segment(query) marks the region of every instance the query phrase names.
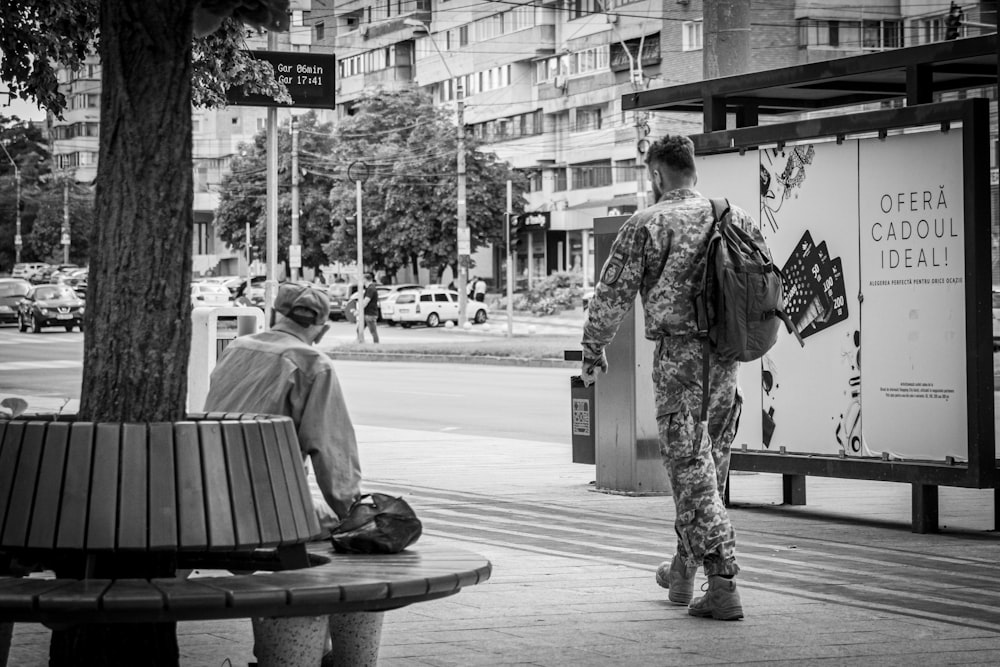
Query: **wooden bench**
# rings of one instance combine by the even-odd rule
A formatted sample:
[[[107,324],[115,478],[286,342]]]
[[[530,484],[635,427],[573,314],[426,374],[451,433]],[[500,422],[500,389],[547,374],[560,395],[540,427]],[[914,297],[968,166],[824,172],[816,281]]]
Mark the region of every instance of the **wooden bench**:
[[[490,577],[490,562],[474,553],[422,544],[397,555],[335,555],[327,542],[311,542],[320,534],[293,424],[289,418],[264,415],[194,414],[185,422],[150,424],[97,424],[47,416],[0,422],[0,551],[27,562],[38,562],[55,571],[55,578],[0,577],[0,622],[40,622],[62,633],[75,627],[141,627],[173,637],[173,627],[151,628],[180,621],[252,617],[298,617],[386,610],[453,594]],[[135,653],[135,665],[145,662],[139,652],[150,650],[134,629],[112,632]],[[174,577],[176,569],[193,567],[257,573],[191,578]]]

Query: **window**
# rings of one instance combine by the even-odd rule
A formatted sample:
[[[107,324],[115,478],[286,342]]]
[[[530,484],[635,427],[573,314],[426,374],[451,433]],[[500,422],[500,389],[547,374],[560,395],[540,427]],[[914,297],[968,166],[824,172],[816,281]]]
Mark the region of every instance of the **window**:
[[[607,70],[610,62],[610,49],[608,45],[600,46],[569,54],[563,54],[541,60],[536,63],[536,84],[554,80],[557,75],[580,75]]]
[[[697,20],[695,21],[685,21],[682,25],[682,51],[688,51],[701,50],[703,47],[703,20]]]
[[[553,168],[553,191],[564,191],[568,189],[567,168],[563,167]]]
[[[852,49],[879,50],[902,47],[904,43],[901,20],[875,20],[853,21],[801,19],[799,23],[799,34],[800,48],[854,50]]]
[[[448,302],[450,301],[448,293],[434,293],[434,302]]]
[[[582,189],[612,185],[612,169],[610,160],[594,162],[576,165],[572,165],[572,189]]]
[[[325,26],[323,22],[318,22],[314,25],[315,33],[315,42],[322,42],[325,36]]]
[[[654,33],[641,40],[637,38],[627,40],[624,48],[620,42],[616,42],[610,46],[610,67],[614,72],[629,71],[631,62],[625,48],[627,48],[633,59],[638,55],[644,67],[658,64],[661,60],[660,49],[660,33]],[[641,54],[639,53],[641,43]]]
[[[601,11],[601,7],[597,0],[570,0],[569,5],[569,19],[572,20],[586,17]]]
[[[602,111],[600,107],[587,109],[583,108],[578,109],[576,113],[576,118],[575,131],[584,131],[601,129],[602,124]]]
[[[631,182],[636,180],[636,159],[628,159],[626,160],[619,160],[615,162],[615,182]]]

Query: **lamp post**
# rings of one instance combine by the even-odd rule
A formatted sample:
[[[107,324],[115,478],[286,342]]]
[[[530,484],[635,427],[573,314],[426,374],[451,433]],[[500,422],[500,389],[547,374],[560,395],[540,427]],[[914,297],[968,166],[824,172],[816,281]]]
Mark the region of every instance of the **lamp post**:
[[[15,247],[15,263],[20,263],[21,259],[22,238],[21,235],[21,182],[20,171],[17,164],[7,150],[5,145],[0,142],[0,147],[12,165],[14,169],[16,188],[16,222],[14,243]]]
[[[455,77],[432,35],[429,26],[419,19],[407,18],[403,23],[425,32],[438,55],[451,80],[456,81],[457,165],[457,249],[459,308],[459,326],[464,327],[467,320],[467,304],[468,294],[467,286],[469,257],[471,253],[471,245],[470,234],[467,222],[466,197],[465,133],[464,124],[464,87],[461,78]]]

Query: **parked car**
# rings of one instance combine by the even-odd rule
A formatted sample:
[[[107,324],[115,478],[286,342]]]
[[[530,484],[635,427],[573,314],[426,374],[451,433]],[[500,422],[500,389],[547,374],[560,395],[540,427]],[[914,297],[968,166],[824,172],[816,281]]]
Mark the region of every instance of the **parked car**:
[[[18,304],[31,289],[31,285],[28,280],[21,278],[0,278],[0,323],[7,324],[12,324],[17,322],[18,318]]]
[[[396,297],[391,317],[393,322],[407,328],[415,323],[423,323],[430,327],[437,327],[441,322],[450,321],[459,322],[459,294],[455,291],[437,288],[424,288],[403,292]],[[466,314],[467,320],[480,325],[488,320],[488,311],[485,303],[467,299]]]
[[[215,307],[231,305],[230,294],[229,290],[222,285],[213,283],[201,282],[195,282],[191,284],[191,301],[193,307],[206,306]]]
[[[30,280],[31,276],[49,266],[47,263],[35,262],[37,263],[18,263],[14,265],[11,275],[11,277],[17,278],[21,278]]]
[[[74,326],[82,329],[83,319],[85,309],[84,302],[72,288],[62,285],[36,285],[31,288],[18,304],[18,324],[20,332],[28,331],[29,325],[34,333],[40,333],[43,327],[62,326],[68,331],[72,331]]]
[[[385,285],[375,285],[379,298],[380,305],[383,309],[379,321],[389,321],[385,314],[386,300],[387,296],[401,292],[424,289],[422,285],[410,283],[401,283],[403,284]],[[347,301],[343,304],[343,311],[347,320],[351,322],[356,322],[357,296],[357,291],[355,290]]]
[[[356,290],[356,284],[340,283],[333,283],[328,286],[327,292],[330,302],[330,320],[346,319],[345,305]]]

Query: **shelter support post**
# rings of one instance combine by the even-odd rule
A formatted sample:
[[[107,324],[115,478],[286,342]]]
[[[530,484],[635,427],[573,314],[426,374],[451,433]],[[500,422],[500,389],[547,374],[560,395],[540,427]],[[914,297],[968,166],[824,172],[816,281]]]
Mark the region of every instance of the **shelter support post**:
[[[921,534],[938,532],[939,505],[938,500],[938,485],[912,483],[912,532]]]
[[[806,476],[797,474],[782,474],[782,503],[788,505],[806,505]]]

